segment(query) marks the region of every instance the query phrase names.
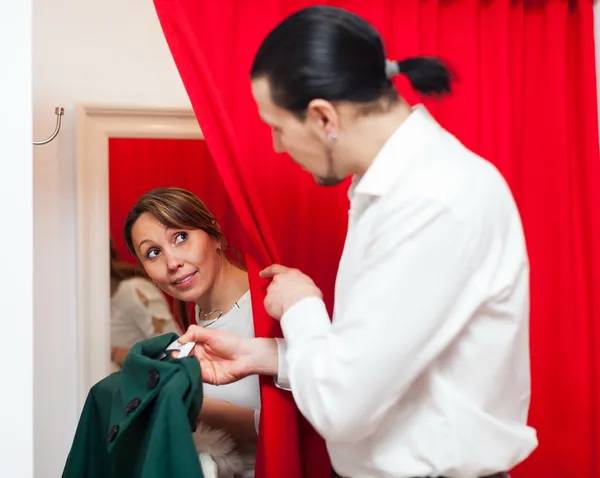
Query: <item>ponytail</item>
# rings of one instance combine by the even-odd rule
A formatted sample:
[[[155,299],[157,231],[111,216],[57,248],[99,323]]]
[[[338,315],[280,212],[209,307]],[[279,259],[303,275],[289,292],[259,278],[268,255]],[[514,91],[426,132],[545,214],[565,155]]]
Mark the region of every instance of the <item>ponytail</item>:
[[[386,61],[386,72],[389,78],[397,74],[402,74],[406,76],[415,90],[420,93],[427,96],[437,96],[451,93],[451,82],[453,78],[453,74],[442,60],[434,57],[413,57],[398,61]]]

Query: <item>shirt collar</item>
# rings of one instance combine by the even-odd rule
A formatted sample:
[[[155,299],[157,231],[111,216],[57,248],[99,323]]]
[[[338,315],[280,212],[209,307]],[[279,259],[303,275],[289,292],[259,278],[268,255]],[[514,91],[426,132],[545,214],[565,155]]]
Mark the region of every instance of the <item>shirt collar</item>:
[[[371,165],[362,177],[354,177],[348,193],[350,200],[357,194],[381,196],[387,193],[392,186],[406,169],[413,159],[417,157],[423,146],[431,140],[432,133],[439,132],[441,127],[423,105],[416,105],[406,120],[398,127],[379,152]]]

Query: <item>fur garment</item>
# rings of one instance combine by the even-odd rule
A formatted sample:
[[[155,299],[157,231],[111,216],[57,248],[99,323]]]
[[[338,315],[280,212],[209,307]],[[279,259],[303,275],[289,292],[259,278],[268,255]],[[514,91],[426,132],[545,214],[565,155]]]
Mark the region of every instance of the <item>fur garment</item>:
[[[222,430],[213,428],[206,425],[199,421],[196,430],[193,434],[193,438],[205,478],[233,478],[243,471],[243,463],[241,457],[236,449],[236,443],[232,437]]]

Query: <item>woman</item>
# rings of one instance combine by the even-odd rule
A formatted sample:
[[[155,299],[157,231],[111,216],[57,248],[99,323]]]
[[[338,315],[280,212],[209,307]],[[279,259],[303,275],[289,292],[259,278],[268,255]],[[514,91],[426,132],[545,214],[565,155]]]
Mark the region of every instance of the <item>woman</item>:
[[[207,328],[225,330],[246,337],[254,337],[254,329],[247,271],[227,255],[227,242],[216,220],[200,199],[186,190],[175,188],[160,188],[149,192],[140,198],[127,217],[124,229],[125,240],[128,248],[139,260],[149,278],[164,292],[181,302],[181,322],[186,329],[190,324],[185,309],[185,303],[192,302],[196,305],[195,322]],[[200,420],[211,427],[222,429],[236,439],[245,465],[244,478],[253,477],[260,402],[259,382],[256,375],[231,384],[218,387],[205,383],[203,388],[204,398]]]
[[[110,276],[111,298],[111,360],[117,367],[122,365],[129,350],[135,343],[164,333],[176,331],[176,327],[168,304],[160,290],[149,281],[140,267],[117,259],[116,251],[110,240]]]

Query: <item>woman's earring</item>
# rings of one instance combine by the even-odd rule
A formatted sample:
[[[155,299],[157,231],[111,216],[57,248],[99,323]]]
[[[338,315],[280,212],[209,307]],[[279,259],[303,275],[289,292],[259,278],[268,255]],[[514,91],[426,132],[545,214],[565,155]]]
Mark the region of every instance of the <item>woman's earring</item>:
[[[338,137],[338,132],[336,131],[332,131],[334,132],[329,133],[328,138],[330,142],[332,142],[336,141]]]

